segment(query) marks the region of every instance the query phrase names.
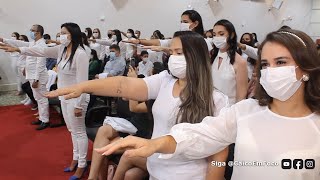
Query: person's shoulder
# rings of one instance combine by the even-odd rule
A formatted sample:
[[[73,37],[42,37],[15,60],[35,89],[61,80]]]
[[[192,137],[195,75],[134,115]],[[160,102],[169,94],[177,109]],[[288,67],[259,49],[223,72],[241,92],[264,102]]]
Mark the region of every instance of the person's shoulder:
[[[228,96],[227,96],[223,93],[217,89],[214,89],[213,92],[213,96],[212,94],[214,101],[214,102],[221,101],[228,101]]]
[[[233,105],[238,112],[239,113],[243,115],[241,116],[245,116],[250,114],[254,114],[259,112],[265,109],[266,106],[262,106],[260,105],[258,100],[257,99],[249,98],[250,99],[246,99],[239,102],[234,105]]]

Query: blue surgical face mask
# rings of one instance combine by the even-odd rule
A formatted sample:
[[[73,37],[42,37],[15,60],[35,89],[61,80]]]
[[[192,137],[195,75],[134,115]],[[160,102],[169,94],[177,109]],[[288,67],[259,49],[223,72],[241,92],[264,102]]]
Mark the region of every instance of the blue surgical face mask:
[[[35,32],[30,31],[30,38],[34,40],[36,39],[35,34]]]
[[[114,52],[110,52],[110,57],[111,59],[115,59],[116,57],[116,53]]]

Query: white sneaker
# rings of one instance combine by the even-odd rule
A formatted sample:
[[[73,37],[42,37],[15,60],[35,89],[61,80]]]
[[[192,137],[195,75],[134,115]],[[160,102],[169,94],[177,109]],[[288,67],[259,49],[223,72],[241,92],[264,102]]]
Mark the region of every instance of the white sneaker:
[[[25,106],[33,104],[30,98],[29,100],[28,98],[27,102],[24,103]]]
[[[25,99],[21,101],[21,104],[25,104],[29,99],[29,97],[26,97]]]

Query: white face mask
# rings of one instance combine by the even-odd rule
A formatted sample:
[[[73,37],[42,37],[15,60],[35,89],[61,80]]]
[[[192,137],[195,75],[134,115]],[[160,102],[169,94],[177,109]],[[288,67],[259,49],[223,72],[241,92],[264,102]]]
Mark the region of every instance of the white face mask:
[[[99,33],[93,33],[93,37],[96,38],[100,37],[99,36]]]
[[[147,62],[149,58],[147,56],[146,58],[142,58],[143,62]]]
[[[128,33],[126,34],[128,38],[131,38],[132,36],[132,34],[130,33]]]
[[[227,38],[223,36],[219,37],[213,37],[212,41],[213,43],[218,49],[222,49],[226,47],[227,43]]]
[[[191,31],[190,26],[192,24],[188,23],[181,23],[180,26],[180,31]]]
[[[283,67],[269,68],[261,70],[261,74],[260,83],[263,87],[269,96],[270,96],[281,101],[285,101],[289,99],[298,89],[302,83],[301,80],[302,79],[298,80],[296,78],[295,66],[285,66]]]
[[[115,35],[113,35],[112,38],[112,40],[116,41],[117,40],[117,36]]]
[[[135,33],[135,36],[138,37],[139,37],[139,34]]]
[[[70,44],[71,40],[68,39],[68,35],[66,34],[64,35],[60,35],[60,43],[66,47]]]
[[[171,74],[176,77],[180,79],[182,79],[186,77],[186,67],[187,65],[186,60],[184,55],[171,55],[168,62],[168,67],[170,71]]]
[[[12,40],[17,40],[17,38],[15,37],[11,37]]]
[[[56,37],[56,41],[60,41],[60,37]]]

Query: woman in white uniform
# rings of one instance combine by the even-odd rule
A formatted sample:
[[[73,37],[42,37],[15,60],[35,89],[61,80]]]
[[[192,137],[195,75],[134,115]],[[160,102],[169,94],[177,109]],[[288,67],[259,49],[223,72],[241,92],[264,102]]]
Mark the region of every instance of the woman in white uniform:
[[[201,16],[200,15],[197,11],[193,10],[186,10],[181,16],[180,32],[181,31],[192,31],[197,33],[203,36],[204,32],[204,30]],[[159,39],[146,40],[140,39],[136,39],[138,40],[130,40],[126,42],[137,44],[141,44],[147,46],[161,46],[163,49],[163,51],[168,51],[169,47],[170,47],[171,41],[170,39],[161,40]],[[205,39],[208,49],[209,53],[213,48],[211,44],[210,41]]]
[[[19,52],[23,55],[56,58],[58,61],[58,88],[62,88],[89,80],[88,79],[88,74],[89,60],[83,46],[80,27],[74,23],[66,23],[61,26],[60,45],[54,47],[40,48],[36,47],[32,48],[24,48],[2,47],[2,49],[5,49],[10,52]],[[63,171],[68,172],[76,171],[74,175],[70,177],[70,180],[80,179],[84,173],[87,167],[86,160],[88,145],[88,138],[86,133],[85,120],[85,116],[89,99],[89,95],[84,93],[78,98],[70,100],[66,100],[62,97],[58,97],[61,101],[62,111],[68,129],[71,133],[73,148],[73,160],[68,168]]]
[[[91,92],[96,95],[115,96],[141,101],[149,99],[156,99],[152,109],[154,120],[154,125],[152,137],[153,139],[164,135],[168,133],[173,125],[184,122],[193,123],[199,123],[201,118],[210,114],[214,116],[219,114],[220,109],[227,106],[228,102],[226,96],[219,92],[213,89],[212,79],[210,70],[209,55],[206,43],[201,35],[193,32],[183,32],[176,32],[172,41],[171,48],[172,54],[169,61],[169,65],[170,75],[167,70],[160,73],[161,74],[151,76],[142,80],[142,79],[119,77],[115,77],[104,79],[91,81],[78,85],[81,89],[75,88],[75,86],[58,90],[49,94],[49,96],[55,96],[59,94],[70,94],[65,98],[75,97],[83,92]],[[147,169],[150,175],[150,179],[186,179],[189,175],[193,179],[205,179],[207,170],[219,177],[223,176],[224,172],[223,168],[217,168],[208,166],[208,162],[205,158],[192,161],[180,159],[169,160],[169,161],[159,159],[154,155],[147,159]],[[215,154],[215,159],[226,160],[226,151],[222,151],[222,154]],[[141,169],[146,169],[145,163],[146,159],[136,158],[142,165]]]
[[[17,62],[18,70],[18,75],[20,79],[21,84],[23,84],[27,82],[25,74],[26,60],[26,56],[24,55],[20,55]],[[30,104],[32,103],[31,100],[27,94],[26,97],[23,101],[20,102],[23,104]],[[20,35],[19,38],[20,42],[21,41],[29,42],[28,37],[24,35]]]
[[[229,100],[229,104],[232,105],[246,98],[248,85],[248,79],[247,66],[246,62],[237,52],[237,35],[234,27],[232,23],[227,20],[220,20],[214,25],[213,30],[213,43],[215,44],[214,53],[212,57],[212,74],[214,86],[223,93],[228,96]]]
[[[17,95],[22,95],[23,93],[21,86],[22,85],[21,78],[21,77],[18,70],[19,67],[18,66],[19,57],[20,57],[19,53],[15,52],[11,53],[10,52],[11,61],[11,65],[15,78],[16,76],[17,86]],[[19,40],[19,35],[20,37],[19,33],[15,32],[13,32],[11,36],[11,39],[15,40]]]
[[[99,60],[104,60],[106,52],[106,50],[105,46],[100,44],[101,43],[95,43],[95,41],[92,41],[93,38],[95,40],[101,40],[101,34],[99,29],[97,28],[96,27],[93,31],[92,39],[91,39],[91,38],[87,40],[90,41],[90,48],[96,50]]]
[[[128,151],[124,154],[130,157],[147,157],[156,152],[164,153],[169,155],[162,154],[160,158],[183,158],[192,160],[205,157],[213,153],[218,152],[230,144],[236,142],[235,165],[232,180],[245,180],[249,179],[266,180],[318,180],[320,172],[320,107],[319,103],[320,95],[320,61],[314,41],[306,34],[300,31],[289,29],[270,33],[260,47],[258,66],[262,68],[260,82],[257,93],[257,100],[251,99],[240,102],[229,108],[224,109],[218,117],[208,117],[198,124],[178,124],[173,127],[170,135],[156,139],[148,140],[132,137],[119,141],[113,146],[109,146],[100,152],[107,155],[120,148],[132,147],[138,149]],[[257,75],[260,77],[260,70]]]

